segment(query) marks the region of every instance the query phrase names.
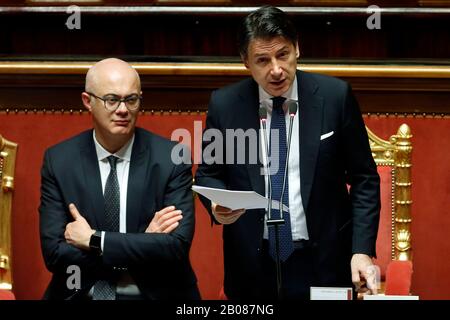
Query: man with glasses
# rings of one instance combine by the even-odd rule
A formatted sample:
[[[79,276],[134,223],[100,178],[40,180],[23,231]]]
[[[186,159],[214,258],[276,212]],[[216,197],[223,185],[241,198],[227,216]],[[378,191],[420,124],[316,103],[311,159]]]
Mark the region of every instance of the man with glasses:
[[[142,100],[142,95],[139,75],[127,62],[112,58],[97,63],[87,72],[85,90],[81,95],[83,104],[92,115],[94,130],[89,130],[48,149],[45,154],[42,172],[40,215],[40,228],[42,251],[47,268],[54,274],[44,297],[48,299],[83,299],[106,300],[150,299],[200,299],[195,276],[189,261],[189,252],[195,225],[191,188],[192,176],[190,165],[175,165],[171,160],[171,151],[175,143],[135,126]]]

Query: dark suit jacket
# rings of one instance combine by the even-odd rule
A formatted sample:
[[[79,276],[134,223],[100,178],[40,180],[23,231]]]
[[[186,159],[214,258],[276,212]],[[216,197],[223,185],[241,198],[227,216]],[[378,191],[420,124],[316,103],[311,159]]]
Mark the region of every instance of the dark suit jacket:
[[[124,269],[128,270],[142,293],[149,299],[165,299],[172,298],[195,299],[198,295],[195,276],[189,261],[189,252],[195,226],[191,186],[192,176],[190,165],[174,165],[171,160],[171,151],[175,143],[140,128],[136,128],[129,170],[127,201],[127,233],[106,232],[103,255],[99,257],[88,251],[83,251],[65,242],[64,233],[66,225],[73,220],[68,209],[69,203],[74,203],[93,229],[104,230],[104,204],[99,167],[91,129],[48,149],[45,154],[42,172],[40,215],[40,228],[42,251],[47,268],[54,274],[44,298],[55,299],[77,298],[84,296],[97,280]],[[144,233],[155,212],[169,205],[174,205],[183,212],[183,217],[178,227],[170,234]],[[81,267],[81,291],[69,290],[65,284],[69,275],[66,268],[72,264]]]
[[[318,286],[351,286],[350,260],[353,253],[363,253],[374,256],[380,209],[379,178],[369,145],[368,138],[358,105],[348,84],[338,79],[322,75],[297,71],[299,106],[300,177],[302,201],[305,211],[308,230],[313,249],[313,264],[315,272],[314,284]],[[229,298],[258,297],[262,278],[261,261],[264,215],[264,210],[248,210],[237,222],[223,227],[225,274],[225,292]],[[216,128],[223,132],[227,129],[259,129],[259,100],[257,83],[250,78],[214,92],[211,97],[205,129]],[[261,164],[258,160],[258,164],[226,164],[200,165],[196,174],[196,184],[205,186],[235,190],[253,190],[264,196],[264,177],[260,174]],[[204,198],[200,198],[210,213],[210,202]],[[332,131],[333,135],[321,141],[320,136]],[[246,151],[250,147],[246,141]],[[346,184],[351,186],[349,193]]]

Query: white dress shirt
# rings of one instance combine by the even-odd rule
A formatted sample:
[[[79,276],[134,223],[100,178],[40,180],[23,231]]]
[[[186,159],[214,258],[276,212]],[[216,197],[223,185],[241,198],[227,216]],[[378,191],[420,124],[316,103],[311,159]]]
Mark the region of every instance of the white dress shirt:
[[[119,233],[126,233],[126,218],[127,198],[127,194],[129,171],[130,162],[133,144],[134,144],[134,136],[119,150],[116,153],[112,154],[103,148],[96,138],[95,132],[94,130],[93,135],[100,172],[103,193],[104,193],[107,179],[111,169],[110,165],[107,158],[112,155],[116,156],[118,159],[116,166],[116,170],[120,193],[120,216]],[[117,284],[116,292],[119,294],[132,295],[136,295],[140,293],[138,288],[132,279],[128,272],[124,272]],[[101,246],[102,252],[104,247],[105,233],[106,232],[102,231],[101,242]]]
[[[293,122],[290,151],[288,165],[289,202],[289,210],[291,223],[292,237],[293,241],[304,239],[309,240],[308,230],[307,229],[305,212],[303,206],[301,194],[300,173],[300,161],[299,138],[299,116],[301,116],[301,101],[298,101],[298,94],[297,78],[295,78],[289,90],[282,96],[289,100],[294,100],[298,102],[298,109]],[[270,130],[272,110],[273,96],[270,95],[259,85],[259,103],[265,105],[268,111],[266,125],[267,123],[266,141],[270,142]],[[286,134],[289,135],[289,114],[286,110],[286,103],[283,107],[285,111],[286,127]],[[264,166],[266,166],[265,156],[266,150],[264,145],[264,141],[260,138],[262,147],[263,161]],[[264,225],[264,239],[268,239],[268,228],[266,222]],[[268,195],[268,179],[266,175],[265,182],[266,198]],[[267,221],[267,214],[264,219]],[[263,132],[261,126],[261,136]]]

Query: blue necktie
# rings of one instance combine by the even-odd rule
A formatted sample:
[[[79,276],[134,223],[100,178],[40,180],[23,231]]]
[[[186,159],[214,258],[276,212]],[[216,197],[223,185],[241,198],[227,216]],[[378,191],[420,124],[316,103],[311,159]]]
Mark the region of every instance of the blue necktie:
[[[271,134],[273,130],[278,130],[279,135],[278,148],[279,155],[278,158],[278,172],[271,172],[272,188],[272,199],[279,201],[281,196],[283,186],[283,182],[287,153],[287,142],[285,114],[282,106],[286,99],[283,97],[273,97],[273,107],[271,121]],[[286,261],[294,250],[292,238],[290,216],[288,212],[283,212],[284,224],[279,226],[280,261]],[[276,237],[274,227],[269,226],[269,249],[271,257],[275,259],[276,257]],[[286,176],[285,189],[282,200],[284,205],[289,206],[289,191],[288,176]],[[280,215],[279,206],[271,209],[272,219],[279,219]],[[277,148],[277,141],[270,140],[271,145],[270,150]]]
[[[114,156],[110,156],[107,158],[111,168],[105,186],[104,196],[105,206],[105,231],[118,232],[120,224],[120,192],[116,168],[118,158]],[[100,280],[95,283],[93,294],[93,300],[115,300],[116,294],[116,287],[114,281],[106,280]]]

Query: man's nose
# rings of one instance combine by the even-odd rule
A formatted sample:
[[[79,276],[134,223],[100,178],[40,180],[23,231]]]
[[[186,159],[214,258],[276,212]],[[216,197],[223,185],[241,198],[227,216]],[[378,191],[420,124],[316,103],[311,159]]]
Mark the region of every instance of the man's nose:
[[[116,113],[128,113],[128,108],[126,106],[124,101],[120,101],[119,105],[116,110]]]
[[[272,76],[277,77],[279,77],[282,73],[283,71],[280,65],[276,59],[273,59],[272,61],[271,72]]]

